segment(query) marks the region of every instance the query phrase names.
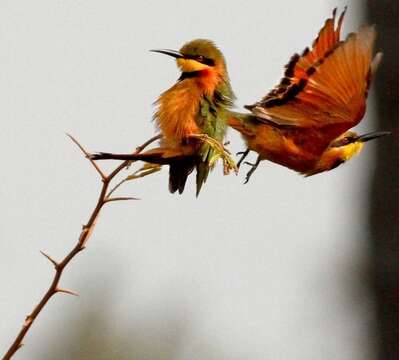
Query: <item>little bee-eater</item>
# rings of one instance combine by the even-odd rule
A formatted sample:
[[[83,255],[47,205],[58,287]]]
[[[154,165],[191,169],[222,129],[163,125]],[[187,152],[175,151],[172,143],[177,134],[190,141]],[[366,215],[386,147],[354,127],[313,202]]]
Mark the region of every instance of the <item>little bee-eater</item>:
[[[223,157],[226,171],[235,167],[235,163],[231,160],[222,143],[226,130],[227,119],[230,115],[229,109],[232,105],[234,97],[230,84],[224,57],[220,50],[209,40],[198,39],[185,44],[179,51],[169,50],[151,50],[175,58],[178,66],[181,70],[181,75],[176,84],[161,94],[156,103],[157,109],[153,118],[161,132],[162,137],[160,147],[137,155],[99,153],[92,156],[94,160],[107,159],[136,160],[169,165],[169,192],[183,192],[188,175],[196,168],[197,196],[208,176],[210,170],[218,157]]]
[[[362,149],[364,142],[388,134],[388,132],[376,132],[360,135],[348,130],[358,124],[364,115],[366,107],[366,99],[371,80],[382,57],[381,53],[373,54],[373,48],[376,32],[373,26],[363,26],[358,32],[349,34],[345,41],[340,41],[340,32],[345,13],[343,12],[336,23],[336,8],[331,18],[327,19],[313,44],[312,49],[306,48],[301,55],[295,54],[286,66],[285,74],[279,85],[258,102],[247,107],[253,114],[239,114],[229,119],[229,125],[241,133],[248,147],[239,163],[240,164],[250,150],[258,152],[258,158],[246,178],[247,182],[261,160],[268,160],[294,170],[307,176],[330,170],[349,160]]]

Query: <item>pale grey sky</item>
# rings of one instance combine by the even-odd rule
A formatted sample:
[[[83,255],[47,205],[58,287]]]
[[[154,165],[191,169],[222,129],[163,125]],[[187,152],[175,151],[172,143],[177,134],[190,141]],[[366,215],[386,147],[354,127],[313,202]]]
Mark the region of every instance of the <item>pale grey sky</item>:
[[[264,161],[247,186],[241,185],[245,175],[222,177],[220,167],[212,173],[198,200],[191,178],[182,197],[167,193],[167,170],[124,187],[119,194],[143,198],[140,202],[112,204],[104,210],[86,251],[77,257],[66,272],[61,285],[76,290],[81,297],[56,296],[42,313],[15,359],[168,359],[286,359],[361,360],[373,358],[371,300],[360,275],[368,252],[364,217],[374,147],[371,143],[359,157],[334,171],[306,179],[282,167]],[[43,250],[60,259],[73,245],[94,204],[101,184],[96,174],[64,134],[69,131],[91,150],[126,152],[153,135],[152,104],[160,92],[172,85],[179,75],[173,60],[147,51],[154,48],[178,48],[185,42],[197,37],[213,39],[225,54],[238,106],[256,101],[278,82],[289,56],[309,45],[334,7],[349,5],[343,32],[354,31],[361,22],[360,8],[355,1],[176,1],[5,1],[0,1],[0,117],[3,124],[0,140],[3,174],[0,186],[0,320],[0,350],[1,354],[19,330],[24,318],[47,287],[53,272],[38,250]],[[231,130],[228,135],[234,152],[244,149],[240,138]],[[374,131],[371,105],[361,128]]]

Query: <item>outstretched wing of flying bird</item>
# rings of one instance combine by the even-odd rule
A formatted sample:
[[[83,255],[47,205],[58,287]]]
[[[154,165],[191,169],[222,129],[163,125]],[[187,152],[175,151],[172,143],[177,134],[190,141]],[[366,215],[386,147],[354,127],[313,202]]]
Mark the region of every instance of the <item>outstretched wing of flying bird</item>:
[[[371,78],[378,65],[382,54],[378,54],[373,58],[373,48],[376,32],[373,26],[364,26],[356,33],[349,34],[345,41],[340,41],[340,31],[345,11],[341,15],[335,27],[336,9],[332,17],[328,19],[314,42],[311,50],[305,49],[301,56],[297,54],[292,57],[286,68],[285,75],[278,86],[269,93],[260,101],[247,107],[257,117],[277,126],[286,125],[304,128],[314,127],[326,133],[324,138],[327,143],[340,134],[356,125],[364,115],[366,98]]]

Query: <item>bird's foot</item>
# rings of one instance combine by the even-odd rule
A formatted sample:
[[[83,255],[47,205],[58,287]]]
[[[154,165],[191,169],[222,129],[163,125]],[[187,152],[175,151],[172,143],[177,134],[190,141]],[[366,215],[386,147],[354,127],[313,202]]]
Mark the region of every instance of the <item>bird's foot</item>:
[[[214,154],[209,161],[209,165],[212,167],[220,157],[223,162],[223,169],[225,175],[229,174],[232,169],[237,175],[238,171],[237,165],[231,156],[229,151],[217,140],[205,134],[194,134],[189,137],[194,138],[202,141],[206,143],[214,150]]]
[[[241,155],[241,157],[238,162],[237,164],[237,168],[239,169],[241,165],[241,164],[243,161],[248,155],[250,151],[248,148],[244,151],[238,152],[237,151],[236,156]]]
[[[246,178],[245,179],[244,184],[247,184],[252,175],[255,171],[257,168],[261,160],[259,156],[254,164],[249,162],[244,162],[244,164],[251,166],[251,167],[250,171],[246,174]]]

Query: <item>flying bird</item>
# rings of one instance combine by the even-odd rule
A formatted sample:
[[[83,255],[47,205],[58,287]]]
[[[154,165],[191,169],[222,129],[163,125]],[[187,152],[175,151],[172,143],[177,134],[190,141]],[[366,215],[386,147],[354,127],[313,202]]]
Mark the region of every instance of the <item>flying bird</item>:
[[[246,163],[252,166],[246,177],[246,183],[261,161],[268,160],[309,176],[333,169],[347,161],[360,152],[365,142],[390,133],[388,132],[373,132],[361,135],[349,130],[359,123],[365,114],[367,94],[371,81],[382,58],[382,53],[372,54],[376,33],[374,26],[364,26],[356,33],[350,33],[343,42],[339,39],[346,8],[336,22],[336,8],[331,18],[327,19],[310,49],[306,48],[302,53],[293,55],[286,66],[284,76],[278,85],[259,101],[252,105],[245,106],[252,114],[237,114],[229,118],[228,124],[240,132],[247,146],[247,150],[242,153],[239,166],[251,150],[259,153],[255,164]]]

